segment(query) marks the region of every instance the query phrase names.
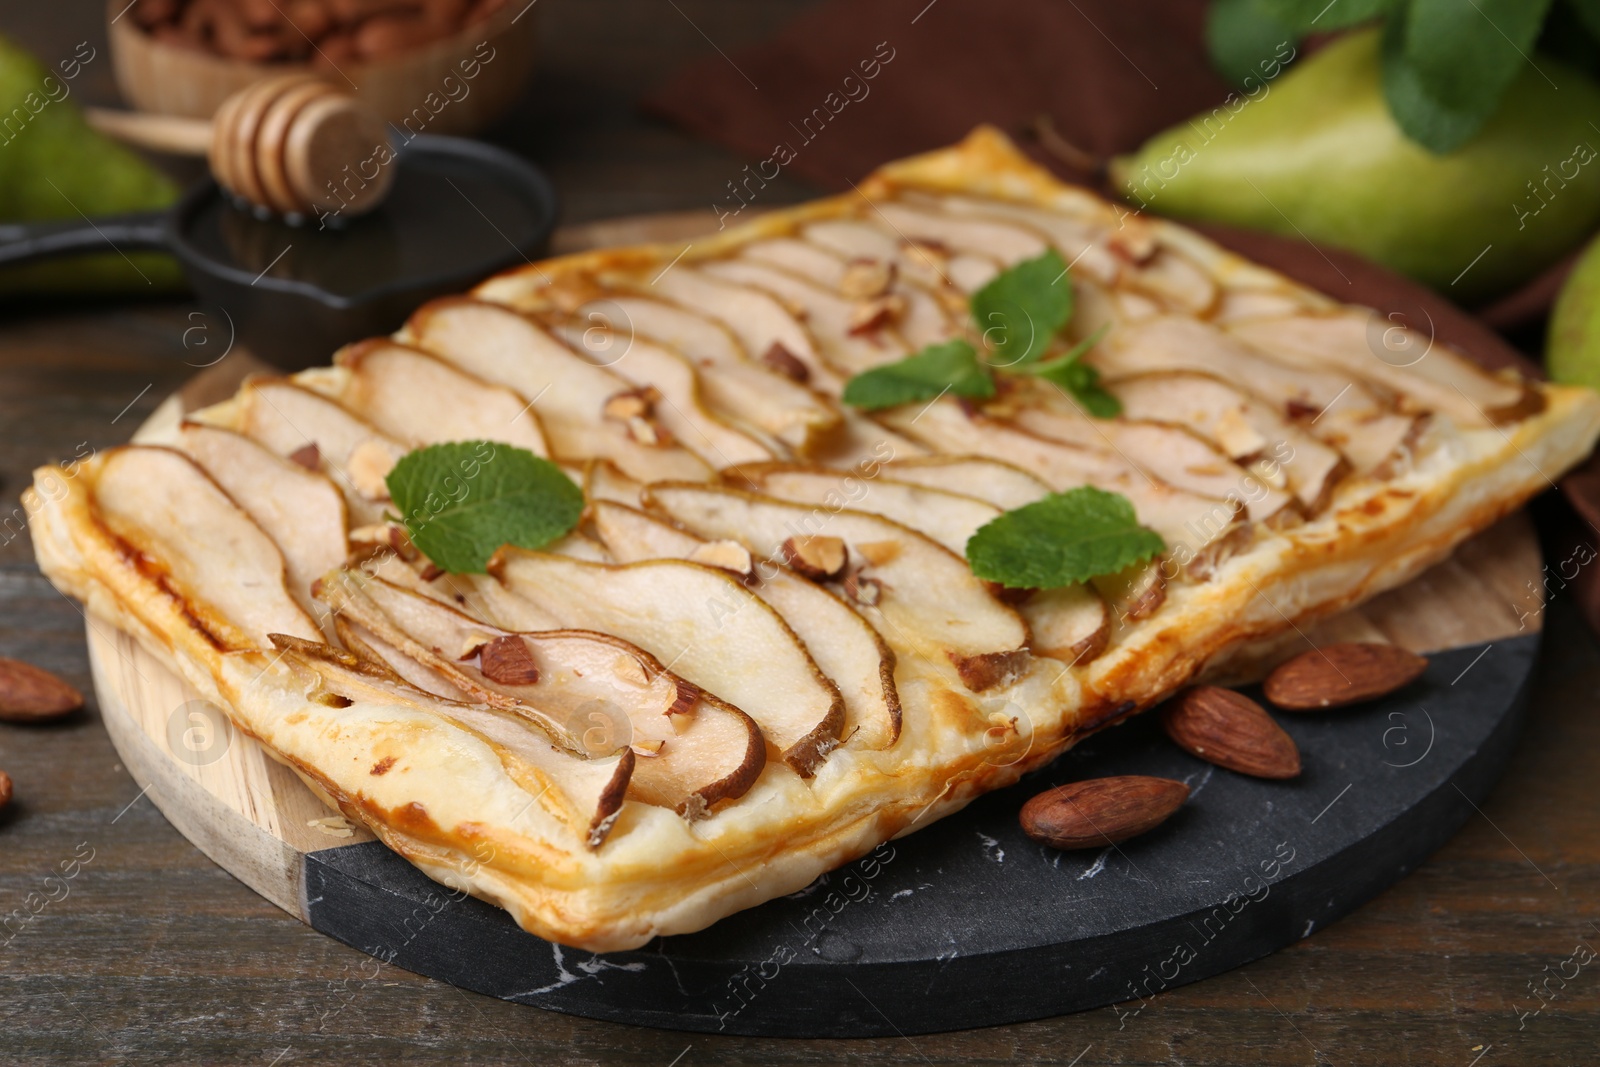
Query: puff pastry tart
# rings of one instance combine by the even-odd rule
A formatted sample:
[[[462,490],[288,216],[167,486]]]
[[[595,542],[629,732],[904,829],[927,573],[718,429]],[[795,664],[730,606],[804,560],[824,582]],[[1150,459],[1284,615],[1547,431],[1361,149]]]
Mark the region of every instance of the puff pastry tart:
[[[1600,397],[1583,390],[1488,374],[1439,343],[1409,367],[1373,354],[1367,311],[1342,305],[1229,254],[1177,224],[1132,216],[1035,168],[999,132],[980,128],[957,146],[886,166],[848,195],[781,211],[690,244],[605,250],[539,262],[420,308],[396,336],[349,346],[326,368],[247,382],[233,398],[157,435],[68,468],[41,467],[27,496],[38,560],[56,586],[143,641],[325,798],[435,879],[498,904],[539,937],[599,952],[634,947],[794,891],[888,838],[923,828],[1276,634],[1403,582],[1539,491],[1589,452],[1600,429]],[[847,379],[968,329],[969,297],[999,272],[1053,248],[1070,264],[1077,302],[1067,340],[1100,336],[1085,358],[1122,406],[1118,418],[1092,419],[1055,388],[1021,378],[986,402],[948,396],[867,414],[839,403]],[[502,548],[484,575],[440,574],[392,522],[385,474],[408,451],[437,442],[485,440],[557,461],[586,492],[582,524],[542,552]],[[1123,494],[1168,547],[1152,564],[1020,600],[975,577],[962,554],[967,537],[1001,512],[1084,484]]]

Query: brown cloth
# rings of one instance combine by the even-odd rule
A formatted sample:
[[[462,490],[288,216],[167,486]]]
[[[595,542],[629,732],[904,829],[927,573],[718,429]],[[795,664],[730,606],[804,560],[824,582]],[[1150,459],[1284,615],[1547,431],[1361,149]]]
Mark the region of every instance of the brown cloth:
[[[718,51],[686,69],[643,102],[648,110],[760,163],[754,171],[771,180],[773,165],[829,189],[842,189],[883,162],[954,143],[981,122],[1009,131],[1025,149],[1066,180],[1103,188],[1096,162],[1135,149],[1153,134],[1225,99],[1230,87],[1211,69],[1202,40],[1206,0],[827,0],[800,16],[774,39],[729,55]],[[1478,318],[1435,293],[1348,252],[1260,233],[1200,225],[1218,243],[1343,301],[1374,308],[1459,349],[1489,368],[1515,366],[1532,376],[1541,370],[1494,331],[1539,325],[1574,257],[1486,307]],[[1600,462],[1593,458],[1560,483],[1581,524],[1578,540],[1600,546]],[[1600,632],[1600,581],[1589,567],[1571,585],[1592,627]],[[760,186],[741,173],[715,206],[732,213]]]

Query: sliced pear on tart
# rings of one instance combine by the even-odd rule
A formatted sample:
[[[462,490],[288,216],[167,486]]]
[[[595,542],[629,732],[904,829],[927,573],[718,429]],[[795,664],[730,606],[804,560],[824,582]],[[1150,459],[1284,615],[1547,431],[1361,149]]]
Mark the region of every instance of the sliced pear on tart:
[[[525,713],[529,707],[555,720],[582,743],[585,753],[594,758],[606,756],[629,744],[640,754],[629,788],[634,797],[690,815],[701,815],[717,803],[743,795],[754,782],[766,760],[761,731],[748,716],[667,671],[652,655],[616,637],[585,631],[512,632],[488,625],[437,601],[384,581],[344,572],[326,581],[323,592],[344,618],[380,640],[400,658],[419,665],[449,688],[471,700]],[[405,667],[386,654],[385,661],[405,675]]]
[[[675,558],[712,564],[728,546],[736,546],[734,574],[742,576],[756,594],[774,608],[800,637],[820,669],[837,685],[845,704],[844,740],[855,747],[884,748],[895,743],[901,729],[901,706],[894,679],[895,655],[876,629],[835,594],[783,567],[767,561],[754,562],[748,550],[734,541],[707,541],[653,516],[625,506],[600,501],[591,508],[596,534],[621,563],[658,558]]]
[[[393,438],[416,447],[451,441],[490,440],[526,449],[541,457],[550,453],[534,408],[522,396],[502,386],[493,385],[423,352],[382,338],[347,346],[335,356],[336,365],[349,372],[335,380],[342,388],[331,396]]]
[[[404,332],[407,341],[479,377],[513,389],[538,411],[553,455],[566,461],[608,457],[629,475],[642,480],[708,477],[711,471],[700,458],[673,442],[647,405],[636,405],[625,415],[612,403],[617,397],[638,392],[634,384],[584,359],[527,317],[502,306],[469,299],[445,298],[423,306],[409,320]]]
[[[373,704],[418,710],[442,720],[488,744],[513,780],[537,803],[570,827],[590,849],[600,848],[624,803],[635,764],[635,753],[626,746],[604,759],[580,759],[551,747],[547,738],[516,713],[488,705],[448,700],[415,687],[392,671],[326,645],[274,634],[284,661],[296,672],[315,680],[307,697],[320,703]]]
[[[597,564],[506,546],[490,564],[491,571],[512,592],[559,619],[564,627],[611,633],[651,653],[670,670],[751,715],[788,765],[804,776],[812,775],[838,743],[844,720],[843,699],[783,617],[731,575],[714,567],[673,560],[654,560],[625,564]]]

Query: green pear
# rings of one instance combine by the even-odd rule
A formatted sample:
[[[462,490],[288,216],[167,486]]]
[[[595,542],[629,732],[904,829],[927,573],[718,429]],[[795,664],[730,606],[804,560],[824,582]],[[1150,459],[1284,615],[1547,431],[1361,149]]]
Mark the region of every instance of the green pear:
[[[1586,249],[1563,285],[1553,308],[1549,323],[1545,359],[1547,371],[1555,381],[1600,389],[1600,239]]]
[[[85,45],[48,70],[22,49],[0,37],[0,222],[71,220],[166,207],[179,195],[174,184],[139,157],[88,126],[72,97],[85,64],[111,61]],[[0,298],[32,293],[172,292],[183,284],[177,263],[165,254],[108,251],[0,271]]]
[[[1483,300],[1525,281],[1581,242],[1600,223],[1600,84],[1544,54],[1523,67],[1496,113],[1475,138],[1452,153],[1436,155],[1406,138],[1389,113],[1381,87],[1379,30],[1352,32],[1302,61],[1275,81],[1257,80],[1219,107],[1150,138],[1136,153],[1112,162],[1111,183],[1129,202],[1157,213],[1269,231],[1352,250],[1465,303]]]

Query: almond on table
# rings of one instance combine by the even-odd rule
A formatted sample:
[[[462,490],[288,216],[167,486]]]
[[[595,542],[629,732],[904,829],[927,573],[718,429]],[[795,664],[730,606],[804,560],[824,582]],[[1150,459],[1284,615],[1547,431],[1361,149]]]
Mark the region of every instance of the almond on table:
[[[1303,711],[1339,707],[1373,700],[1403,688],[1419,678],[1427,669],[1428,659],[1396,645],[1373,643],[1338,643],[1305,652],[1281,664],[1269,674],[1263,685],[1267,700],[1284,710]]]
[[[82,707],[85,698],[77,689],[48,671],[18,660],[0,657],[0,722],[38,722],[56,718]]]

